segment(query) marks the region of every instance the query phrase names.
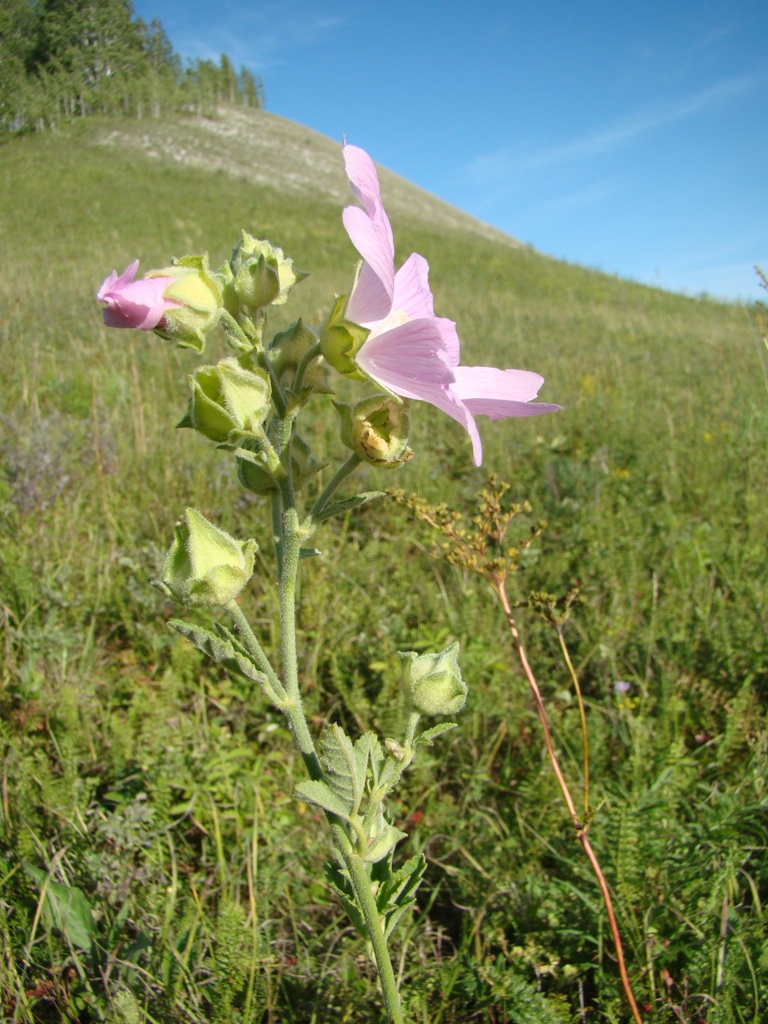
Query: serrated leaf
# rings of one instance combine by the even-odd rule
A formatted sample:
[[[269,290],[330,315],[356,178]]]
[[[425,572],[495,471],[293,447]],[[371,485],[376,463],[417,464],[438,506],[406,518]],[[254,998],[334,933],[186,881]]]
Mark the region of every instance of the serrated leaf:
[[[82,891],[78,888],[51,881],[45,872],[31,865],[25,865],[25,871],[37,884],[45,896],[44,913],[51,925],[61,932],[72,945],[90,953],[93,945],[93,921],[90,903]]]
[[[267,677],[258,668],[245,650],[231,633],[222,626],[218,626],[219,636],[204,628],[177,619],[169,620],[169,627],[192,642],[199,650],[229,670],[240,674],[260,685],[267,681]]]
[[[323,735],[320,745],[321,760],[326,771],[327,781],[334,791],[349,803],[350,810],[358,811],[365,791],[369,750],[368,746],[359,742],[354,744],[341,727],[334,723]]]
[[[346,799],[321,780],[306,780],[295,786],[294,795],[298,800],[318,806],[348,822],[352,808],[352,802]]]
[[[426,861],[423,854],[418,854],[405,861],[397,871],[381,882],[377,896],[377,906],[381,914],[385,914],[396,907],[402,905],[404,901],[412,900],[426,870]]]
[[[343,515],[353,511],[373,501],[386,497],[386,492],[370,491],[336,501],[324,508],[315,518],[315,522],[320,522],[337,515]]]
[[[377,894],[377,907],[381,916],[386,919],[386,935],[390,936],[401,916],[415,904],[415,895],[426,869],[426,861],[422,853],[407,860],[395,873],[382,882]]]
[[[444,733],[457,727],[457,723],[451,722],[446,722],[434,726],[426,730],[416,738],[416,744],[420,744],[431,745],[435,738]]]

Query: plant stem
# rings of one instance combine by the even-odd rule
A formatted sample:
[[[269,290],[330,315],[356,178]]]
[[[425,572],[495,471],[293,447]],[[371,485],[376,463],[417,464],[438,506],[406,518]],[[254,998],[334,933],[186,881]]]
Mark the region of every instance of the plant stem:
[[[227,609],[232,617],[237,631],[240,635],[244,645],[268,680],[267,684],[262,684],[262,688],[272,703],[279,707],[286,698],[286,693],[273,667],[267,657],[244,614],[234,599],[228,604]]]
[[[562,653],[570,674],[576,692],[581,724],[583,748],[584,805],[584,822],[588,824],[589,816],[589,749],[585,707],[578,677],[573,666],[564,636],[562,624],[556,623],[556,629]]]
[[[582,824],[577,814],[574,802],[556,756],[543,700],[539,687],[528,661],[502,579],[494,577],[494,582],[512,637],[516,653],[532,692],[543,731],[547,752],[578,837],[596,876],[606,909],[616,952],[617,962],[624,992],[636,1024],[643,1024],[631,987],[625,964],[621,940],[608,886],[597,857],[587,837],[588,823]]]
[[[343,834],[337,835],[342,830],[334,829],[337,848],[342,855],[360,907],[363,913],[368,932],[381,985],[386,1010],[393,1024],[403,1024],[402,1010],[396,980],[375,898],[371,888],[371,882],[362,859],[355,851],[350,848],[349,841]]]
[[[314,520],[324,509],[339,486],[357,467],[361,461],[360,457],[353,452],[340,467],[326,486],[316,501],[312,508],[308,517],[310,521]]]
[[[287,698],[283,708],[310,777],[314,780],[322,779],[323,773],[304,714],[299,684],[298,658],[296,638],[296,590],[302,534],[296,509],[292,504],[283,510],[281,526],[281,538],[282,562],[279,580],[282,664],[284,685]]]

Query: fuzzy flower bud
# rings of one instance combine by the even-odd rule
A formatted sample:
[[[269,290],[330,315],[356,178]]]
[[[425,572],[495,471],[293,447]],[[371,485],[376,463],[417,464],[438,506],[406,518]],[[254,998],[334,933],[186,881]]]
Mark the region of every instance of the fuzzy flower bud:
[[[206,336],[218,323],[223,305],[221,290],[218,282],[212,274],[208,265],[208,253],[198,256],[189,256],[174,260],[172,266],[150,272],[144,279],[148,282],[158,278],[170,279],[163,292],[165,298],[174,302],[174,306],[166,312],[162,320],[155,329],[161,337],[177,342],[181,347],[190,347],[199,352],[203,352]]]
[[[301,318],[284,331],[275,334],[269,346],[269,355],[273,371],[277,377],[286,388],[292,389],[298,365],[309,351],[316,346],[318,340],[314,332],[306,327]],[[329,369],[319,352],[305,369],[302,382],[302,397],[308,398],[312,393],[327,394],[333,393],[328,381]]]
[[[227,358],[212,366],[201,366],[188,377],[192,393],[187,412],[177,426],[194,428],[206,437],[218,443],[225,443],[233,432],[244,434],[260,433],[270,410],[271,388],[268,374],[260,368],[246,369],[234,358]]]
[[[268,241],[256,239],[243,230],[240,245],[233,251],[230,265],[233,277],[233,288],[238,301],[245,306],[261,308],[271,304],[278,305],[285,303],[292,286],[309,275],[294,268],[292,260],[284,256],[282,249],[272,246]]]
[[[175,280],[169,276],[156,275],[150,279],[134,280],[140,262],[136,259],[119,277],[114,269],[103,281],[96,295],[98,301],[103,303],[103,319],[106,326],[112,328],[130,328],[147,331],[157,328],[169,310],[178,308],[182,303],[166,296],[165,291]]]
[[[241,592],[253,573],[257,546],[255,540],[239,541],[211,523],[197,510],[188,507],[175,526],[175,538],[166,558],[161,581],[156,584],[170,597],[186,605],[212,608],[230,602]]]
[[[355,380],[364,381],[369,378],[359,369],[354,357],[362,348],[370,333],[369,329],[345,318],[346,296],[340,296],[336,301],[330,314],[320,333],[321,351],[328,364],[344,375]]]
[[[423,715],[453,715],[462,709],[466,701],[467,687],[462,679],[458,659],[459,645],[458,641],[437,654],[426,654],[418,655],[414,652],[399,652],[404,664],[404,687],[407,702],[413,710]]]
[[[243,487],[255,494],[265,496],[278,488],[277,480],[267,467],[265,460],[254,453],[253,458],[247,458],[241,455],[236,458],[238,477]],[[321,463],[314,457],[308,444],[300,435],[296,435],[291,442],[291,458],[294,489],[298,489],[328,463]]]
[[[393,469],[412,459],[413,453],[408,445],[409,421],[409,403],[386,395],[375,395],[354,405],[335,403],[341,422],[341,441],[368,464],[387,469]]]

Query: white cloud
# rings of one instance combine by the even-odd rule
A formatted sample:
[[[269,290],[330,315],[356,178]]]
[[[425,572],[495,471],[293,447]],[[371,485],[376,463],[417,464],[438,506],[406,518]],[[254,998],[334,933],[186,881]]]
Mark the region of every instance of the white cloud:
[[[488,186],[524,172],[586,160],[625,148],[641,137],[669,124],[692,116],[730,101],[760,85],[762,81],[753,75],[720,80],[707,88],[688,96],[661,102],[630,114],[610,125],[567,142],[526,149],[508,147],[477,157],[460,169],[458,174],[465,183]]]

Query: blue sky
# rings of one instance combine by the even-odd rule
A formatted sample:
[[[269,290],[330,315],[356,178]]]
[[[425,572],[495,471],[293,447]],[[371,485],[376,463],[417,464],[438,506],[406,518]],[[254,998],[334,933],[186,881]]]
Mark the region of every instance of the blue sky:
[[[264,77],[267,110],[367,149],[376,161],[440,197],[551,256],[669,289],[730,299],[765,299],[752,269],[757,262],[768,272],[768,3],[764,0],[647,0],[643,3],[596,0],[489,0],[471,7],[465,0],[254,0],[218,0],[217,6],[202,0],[134,0],[135,12],[147,21],[159,17],[175,49],[184,57],[215,58],[222,52]]]

